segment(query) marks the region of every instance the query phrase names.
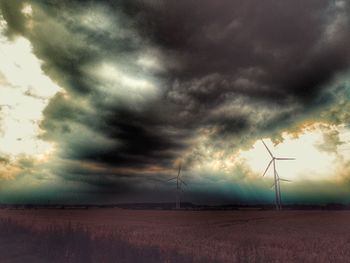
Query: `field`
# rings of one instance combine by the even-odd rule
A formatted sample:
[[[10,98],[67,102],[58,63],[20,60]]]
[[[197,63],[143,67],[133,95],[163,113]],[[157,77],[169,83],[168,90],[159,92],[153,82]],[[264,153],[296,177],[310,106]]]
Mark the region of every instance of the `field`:
[[[0,262],[127,262],[270,262],[350,262],[350,211],[345,211],[172,211],[109,209],[68,210],[38,209],[18,210],[0,209]]]

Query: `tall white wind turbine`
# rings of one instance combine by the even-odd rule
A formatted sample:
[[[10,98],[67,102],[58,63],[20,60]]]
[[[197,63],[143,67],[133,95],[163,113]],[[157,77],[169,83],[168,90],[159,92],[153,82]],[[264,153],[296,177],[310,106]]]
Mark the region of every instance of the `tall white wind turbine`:
[[[267,146],[263,140],[261,140],[265,147],[271,157],[271,159],[268,165],[263,174],[263,177],[273,163],[274,179],[274,183],[273,187],[275,188],[275,202],[276,210],[281,210],[282,208],[282,204],[280,186],[280,181],[284,181],[291,182],[288,180],[280,178],[277,172],[276,167],[276,159],[277,161],[290,160],[295,160],[295,158],[287,158],[275,157]]]

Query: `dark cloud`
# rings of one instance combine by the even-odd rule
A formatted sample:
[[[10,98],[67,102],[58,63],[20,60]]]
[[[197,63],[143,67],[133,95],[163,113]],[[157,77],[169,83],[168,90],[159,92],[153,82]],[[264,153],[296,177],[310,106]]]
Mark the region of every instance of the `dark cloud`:
[[[339,136],[339,131],[332,129],[328,127],[323,127],[324,131],[325,130],[323,134],[323,142],[317,146],[320,151],[331,152],[329,153],[335,152],[336,154],[338,150],[338,146],[340,146],[346,142],[342,141],[341,140]]]
[[[31,40],[34,53],[41,59],[44,72],[65,90],[53,97],[44,113],[44,119],[40,126],[45,132],[43,138],[58,144],[61,159],[106,165],[110,171],[98,172],[92,168],[78,172],[67,169],[62,177],[97,184],[90,173],[104,177],[124,177],[128,168],[137,169],[137,177],[157,166],[161,171],[160,176],[164,175],[185,152],[192,152],[191,160],[199,160],[203,150],[202,145],[198,145],[198,136],[210,137],[204,146],[219,148],[231,153],[239,147],[249,147],[253,141],[267,134],[277,138],[283,130],[294,127],[298,122],[315,116],[329,120],[329,116],[320,115],[323,109],[336,106],[346,87],[335,89],[334,79],[349,69],[350,53],[349,3],[345,1],[312,0],[268,1],[243,0],[225,1],[157,1],[153,0],[125,1],[31,1],[33,12],[30,18],[21,12],[24,1],[0,1],[1,13],[8,26],[6,33],[12,38],[19,34]],[[117,182],[123,188],[125,184]]]
[[[348,26],[345,22],[341,31],[342,35],[338,34],[336,38],[325,40],[325,31],[337,14],[337,10],[330,5],[329,1],[286,1],[279,3],[268,1],[258,5],[255,1],[221,1],[217,4],[210,1],[202,1],[200,6],[194,1],[170,3],[166,0],[162,9],[151,4],[147,10],[140,10],[137,15],[141,30],[145,35],[150,36],[156,44],[171,54],[179,54],[183,67],[179,70],[172,72],[172,77],[183,80],[202,79],[213,73],[219,73],[223,76],[215,83],[216,89],[216,94],[227,93],[227,88],[227,84],[222,85],[222,81],[235,75],[241,77],[237,72],[254,68],[260,70],[260,74],[251,74],[248,79],[252,82],[256,82],[258,91],[263,87],[272,93],[268,96],[275,101],[284,102],[291,97],[298,99],[309,100],[320,92],[322,85],[327,83],[332,77],[336,73],[347,68],[349,61],[349,51],[346,44],[350,40],[347,33]],[[237,85],[231,82],[228,86],[231,91],[236,91]]]
[[[19,0],[17,1],[10,2],[6,1],[2,1],[0,2],[1,14],[8,24],[8,27],[6,32],[9,37],[12,37],[17,34],[24,34],[26,30],[25,26],[26,20],[24,15],[21,11],[24,6],[24,1]]]
[[[2,164],[6,164],[4,165],[9,164],[10,160],[9,159],[4,157],[0,157],[0,163]]]

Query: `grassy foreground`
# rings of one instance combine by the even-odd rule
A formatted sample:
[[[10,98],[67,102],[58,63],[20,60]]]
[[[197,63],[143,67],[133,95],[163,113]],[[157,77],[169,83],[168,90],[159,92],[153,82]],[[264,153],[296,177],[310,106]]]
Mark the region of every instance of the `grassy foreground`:
[[[0,210],[0,263],[35,262],[140,262],[224,262],[245,262],[249,263],[264,262],[311,263],[348,262],[350,255],[350,211],[283,211],[279,213],[272,211],[223,212],[211,211],[157,211],[147,210],[139,211],[129,210],[98,209],[85,211],[35,210]]]

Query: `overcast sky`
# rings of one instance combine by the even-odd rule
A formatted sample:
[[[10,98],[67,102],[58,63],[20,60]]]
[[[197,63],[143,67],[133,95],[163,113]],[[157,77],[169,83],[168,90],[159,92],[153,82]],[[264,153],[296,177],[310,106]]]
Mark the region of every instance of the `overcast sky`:
[[[167,202],[175,200],[175,185],[165,180],[176,176],[178,167],[182,162],[182,175],[187,184],[182,200],[198,203],[274,203],[273,170],[262,176],[270,158],[260,139],[264,140],[275,156],[296,157],[296,161],[283,161],[276,163],[280,177],[293,181],[281,183],[283,203],[307,203],[350,202],[350,3],[342,0],[273,0],[202,0],[66,1],[52,0],[14,1],[0,0],[0,202]]]

